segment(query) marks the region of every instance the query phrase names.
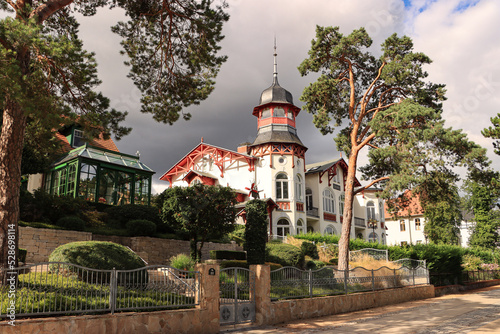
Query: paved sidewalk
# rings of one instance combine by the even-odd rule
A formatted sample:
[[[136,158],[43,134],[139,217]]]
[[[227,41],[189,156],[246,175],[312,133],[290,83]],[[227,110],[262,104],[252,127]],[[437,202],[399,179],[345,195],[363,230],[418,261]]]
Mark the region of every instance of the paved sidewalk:
[[[500,333],[500,285],[487,288],[423,300],[404,303],[344,314],[340,314],[317,318],[300,320],[279,325],[256,328],[251,328],[228,326],[221,328],[221,333],[272,334],[299,333],[390,333],[405,334],[416,333],[420,334],[447,333],[468,333],[472,334],[487,333]]]

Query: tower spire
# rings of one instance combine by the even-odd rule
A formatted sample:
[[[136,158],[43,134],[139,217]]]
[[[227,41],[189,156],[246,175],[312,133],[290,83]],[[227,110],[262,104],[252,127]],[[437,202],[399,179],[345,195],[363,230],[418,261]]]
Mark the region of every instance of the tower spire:
[[[277,74],[278,76],[277,67],[277,54],[276,39],[276,35],[274,38],[274,64],[273,81],[274,83],[278,83]]]

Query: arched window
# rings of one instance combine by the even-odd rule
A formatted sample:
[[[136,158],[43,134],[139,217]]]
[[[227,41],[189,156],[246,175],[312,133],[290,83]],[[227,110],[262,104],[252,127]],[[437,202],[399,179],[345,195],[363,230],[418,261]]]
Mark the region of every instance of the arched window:
[[[262,111],[262,115],[261,118],[263,119],[271,117],[271,113],[270,108],[267,108]]]
[[[299,219],[297,222],[297,234],[303,234],[304,232],[304,224],[302,219]]]
[[[285,110],[281,107],[275,107],[273,113],[273,117],[285,117]]]
[[[379,240],[378,241],[378,237],[377,233],[373,232],[372,231],[369,235],[368,241],[371,242],[378,242]]]
[[[328,188],[324,190],[323,195],[323,210],[326,212],[331,213],[335,213],[335,200],[333,192],[329,189]]]
[[[290,234],[290,224],[288,220],[284,219],[280,219],[277,223],[277,236],[282,238],[288,236],[286,235]]]
[[[306,191],[306,210],[312,210],[313,206],[313,202],[312,191],[310,188],[307,188]]]
[[[288,118],[293,120],[294,119],[294,115],[292,110],[288,109],[287,114],[287,116]]]
[[[375,210],[375,206],[373,201],[369,201],[367,204],[367,220],[374,220],[376,219]]]
[[[302,179],[300,175],[298,173],[297,176],[295,185],[295,189],[296,193],[295,196],[297,201],[303,201],[302,192]]]
[[[332,225],[328,225],[325,229],[323,233],[325,235],[334,235],[336,234],[336,230],[334,226]]]
[[[276,198],[279,199],[287,199],[289,198],[288,191],[288,179],[286,174],[282,173],[281,173],[277,175],[276,180]]]
[[[345,195],[343,194],[342,193],[339,197],[339,212],[340,216],[343,216],[344,210],[345,199]]]

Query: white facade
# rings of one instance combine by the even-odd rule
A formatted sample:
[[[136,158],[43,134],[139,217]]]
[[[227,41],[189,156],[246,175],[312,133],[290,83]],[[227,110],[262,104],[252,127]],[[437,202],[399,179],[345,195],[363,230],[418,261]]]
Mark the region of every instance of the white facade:
[[[425,219],[422,215],[416,215],[409,217],[401,217],[397,220],[392,219],[392,217],[386,217],[387,235],[387,245],[396,245],[415,244],[428,243],[424,234]]]

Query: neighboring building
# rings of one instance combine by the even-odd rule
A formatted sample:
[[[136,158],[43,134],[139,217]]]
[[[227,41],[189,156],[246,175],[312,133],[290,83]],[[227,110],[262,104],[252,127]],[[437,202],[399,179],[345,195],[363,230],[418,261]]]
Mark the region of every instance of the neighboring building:
[[[32,192],[36,189],[43,188],[49,193],[64,196],[79,197],[91,202],[113,205],[138,204],[149,205],[151,196],[151,178],[155,172],[141,162],[138,156],[124,154],[119,152],[112,139],[105,139],[101,136],[86,144],[84,138],[84,132],[76,125],[61,128],[55,135],[61,141],[64,154],[51,165],[49,173],[32,175],[28,179],[27,190]]]
[[[421,206],[418,196],[412,196],[410,191],[407,197],[411,199],[407,209],[398,212],[398,218],[394,219],[392,215],[387,210],[387,205],[385,208],[385,216],[387,231],[387,244],[392,245],[399,245],[428,243],[428,240],[424,233],[425,220],[424,216],[424,212]],[[460,226],[459,244],[463,247],[467,247],[471,232],[474,225],[472,221],[473,217],[469,214],[463,213],[463,220]]]
[[[269,235],[282,238],[288,234],[294,235],[308,231],[320,232],[324,234],[340,234],[343,219],[344,185],[347,168],[346,162],[341,158],[329,161],[306,165],[306,154],[307,148],[298,137],[296,123],[301,108],[294,106],[292,94],[278,84],[276,58],[272,85],[262,92],[259,105],[254,108],[252,113],[257,119],[257,136],[253,142],[241,144],[235,151],[201,142],[161,176],[160,180],[168,181],[171,186],[188,186],[193,183],[228,186],[234,189],[238,195],[239,207],[243,208],[245,202],[251,199],[251,194],[267,199],[269,218]],[[372,230],[367,228],[367,217],[364,200],[356,200],[351,234],[352,238],[359,236],[368,239]],[[380,236],[385,232],[379,223],[375,228],[375,235]],[[361,186],[356,179],[355,186]]]
[[[354,209],[355,214],[353,220],[354,230],[356,237],[367,240],[371,242],[377,242],[383,244],[387,244],[387,230],[385,216],[384,201],[376,196],[379,190],[374,188],[368,188],[355,196]]]

